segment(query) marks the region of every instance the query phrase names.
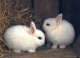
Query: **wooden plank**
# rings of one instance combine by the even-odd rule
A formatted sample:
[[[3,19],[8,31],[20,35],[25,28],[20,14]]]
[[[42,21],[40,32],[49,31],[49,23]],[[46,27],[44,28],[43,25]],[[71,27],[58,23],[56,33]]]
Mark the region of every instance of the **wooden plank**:
[[[34,0],[34,16],[36,16],[42,19],[43,17],[44,19],[47,18],[53,17],[57,16],[58,12],[58,0]]]
[[[76,41],[73,46],[76,52],[78,57],[80,57],[80,35],[79,35]]]
[[[2,58],[76,58],[76,55],[74,51],[72,50],[74,49],[46,49],[44,50],[40,50],[35,53],[28,53],[18,54],[8,55]]]

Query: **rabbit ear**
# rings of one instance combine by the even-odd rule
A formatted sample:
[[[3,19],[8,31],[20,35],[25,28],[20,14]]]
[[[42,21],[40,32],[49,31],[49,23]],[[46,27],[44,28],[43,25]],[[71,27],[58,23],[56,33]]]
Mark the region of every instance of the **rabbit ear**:
[[[61,23],[60,22],[62,21],[62,14],[59,14],[56,18],[56,23],[57,25]]]
[[[35,23],[33,22],[31,22],[30,26],[30,30],[31,34],[35,33],[36,29]]]

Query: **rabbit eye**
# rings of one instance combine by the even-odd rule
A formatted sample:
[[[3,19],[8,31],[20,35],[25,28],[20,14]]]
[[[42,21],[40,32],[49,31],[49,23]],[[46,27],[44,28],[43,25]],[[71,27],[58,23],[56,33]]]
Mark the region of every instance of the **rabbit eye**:
[[[37,38],[40,40],[43,38],[39,37]]]
[[[45,25],[50,26],[50,24],[48,23]]]

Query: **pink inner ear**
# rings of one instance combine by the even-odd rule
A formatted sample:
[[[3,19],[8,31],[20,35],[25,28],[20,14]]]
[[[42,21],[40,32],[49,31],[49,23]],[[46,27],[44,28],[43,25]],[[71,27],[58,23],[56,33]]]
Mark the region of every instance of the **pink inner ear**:
[[[59,24],[60,24],[60,23],[62,20],[62,14],[61,14],[57,16],[56,19],[56,23]]]
[[[32,26],[31,31],[32,35],[35,31],[35,30]]]
[[[35,33],[36,27],[34,23],[35,22],[31,22],[30,29],[30,31],[33,35]]]

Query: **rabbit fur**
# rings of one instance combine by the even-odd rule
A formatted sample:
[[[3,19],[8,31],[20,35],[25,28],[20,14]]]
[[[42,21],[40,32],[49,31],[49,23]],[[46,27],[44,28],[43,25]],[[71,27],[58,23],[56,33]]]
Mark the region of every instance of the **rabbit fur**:
[[[31,22],[30,27],[26,27],[25,25],[18,25],[12,26],[5,31],[4,35],[4,39],[6,42],[7,46],[11,49],[16,53],[21,53],[21,51],[27,51],[31,53],[34,52],[36,52],[37,47],[38,47],[42,46],[45,42],[45,36],[43,32],[41,30],[37,29],[36,28],[35,23],[33,22]]]
[[[55,18],[49,18],[45,20],[44,19],[43,26],[43,30],[45,31],[46,39],[47,39],[49,43],[50,41],[53,45],[52,46],[52,48],[58,48],[59,45],[59,48],[64,48],[69,45],[73,42],[75,36],[75,32],[73,27],[71,23],[65,20],[62,20],[62,14],[60,14]]]

